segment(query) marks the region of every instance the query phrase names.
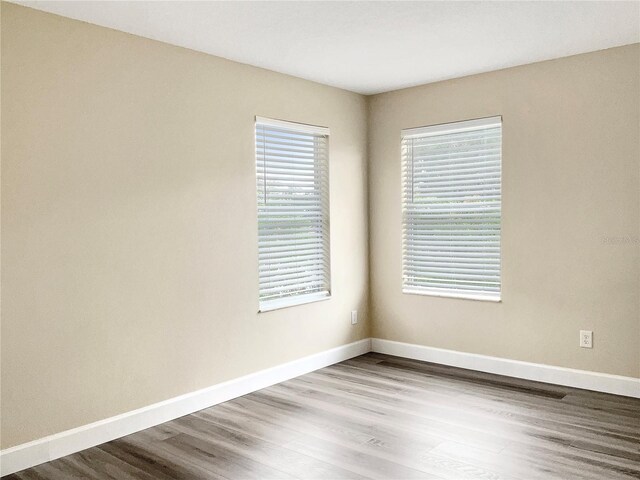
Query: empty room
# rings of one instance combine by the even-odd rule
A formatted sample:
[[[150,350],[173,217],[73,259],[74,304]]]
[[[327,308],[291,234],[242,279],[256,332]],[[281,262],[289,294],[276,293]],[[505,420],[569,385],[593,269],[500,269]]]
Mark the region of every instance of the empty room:
[[[34,1],[0,1],[1,246],[0,251],[0,474],[3,480],[178,480],[351,479],[628,480],[640,478],[640,1]]]

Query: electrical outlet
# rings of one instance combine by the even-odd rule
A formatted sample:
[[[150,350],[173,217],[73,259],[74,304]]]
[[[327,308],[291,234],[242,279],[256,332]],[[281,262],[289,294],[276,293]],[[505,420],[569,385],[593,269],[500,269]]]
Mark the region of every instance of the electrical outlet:
[[[580,333],[580,347],[585,348],[593,348],[593,331],[581,330]]]
[[[358,314],[357,310],[353,310],[355,311],[351,311],[351,324],[354,325],[358,323]]]

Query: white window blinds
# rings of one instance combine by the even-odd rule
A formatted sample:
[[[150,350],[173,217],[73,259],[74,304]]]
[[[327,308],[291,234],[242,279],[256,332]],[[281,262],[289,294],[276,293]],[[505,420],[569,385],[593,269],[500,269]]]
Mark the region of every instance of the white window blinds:
[[[265,311],[330,297],[328,140],[329,130],[325,128],[267,119],[257,117],[256,122],[256,151],[259,261],[259,311]]]
[[[402,131],[403,185],[403,292],[494,300],[500,300],[501,284],[501,140],[502,136],[501,117],[488,118]]]

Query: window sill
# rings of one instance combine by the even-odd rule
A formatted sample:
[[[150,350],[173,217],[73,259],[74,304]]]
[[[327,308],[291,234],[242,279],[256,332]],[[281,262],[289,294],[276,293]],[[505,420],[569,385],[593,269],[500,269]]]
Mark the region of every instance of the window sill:
[[[331,299],[331,293],[327,291],[316,293],[296,296],[292,297],[261,302],[259,308],[258,313],[262,313],[305,304],[318,302]]]
[[[451,298],[468,300],[483,301],[497,303],[501,303],[501,298],[500,294],[479,294],[456,291],[446,291],[435,289],[409,289],[403,288],[402,292],[405,294]]]

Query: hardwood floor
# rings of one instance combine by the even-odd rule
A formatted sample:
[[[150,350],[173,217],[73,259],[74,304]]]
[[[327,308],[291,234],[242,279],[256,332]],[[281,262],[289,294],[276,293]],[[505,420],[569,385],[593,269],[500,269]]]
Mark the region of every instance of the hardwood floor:
[[[5,477],[9,480],[26,479],[307,479],[475,479],[640,479],[640,400],[526,381],[371,353],[309,374],[114,441]]]

